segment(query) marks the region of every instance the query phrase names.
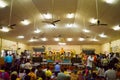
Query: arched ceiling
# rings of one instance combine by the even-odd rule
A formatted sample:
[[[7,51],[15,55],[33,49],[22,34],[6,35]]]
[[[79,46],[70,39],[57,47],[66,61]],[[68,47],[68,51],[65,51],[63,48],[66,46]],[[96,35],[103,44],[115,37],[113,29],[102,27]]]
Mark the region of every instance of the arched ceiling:
[[[10,24],[14,24],[15,22],[16,26],[13,29],[8,32],[4,32],[0,31],[0,37],[6,39],[18,42],[21,42],[30,45],[47,45],[58,44],[58,42],[54,41],[53,38],[58,37],[64,39],[64,40],[68,45],[72,45],[91,44],[102,44],[108,42],[112,42],[110,41],[116,40],[120,38],[119,33],[120,35],[120,31],[119,30],[117,31],[113,30],[112,27],[120,24],[120,1],[118,0],[118,2],[114,4],[109,4],[105,2],[102,0],[97,0],[97,6],[98,12],[97,10],[96,12],[96,0],[13,0],[12,10],[11,15],[11,21],[10,18],[10,12],[11,0],[3,0],[5,1],[9,4],[4,8],[0,8],[0,26],[8,25],[10,20]],[[102,23],[106,23],[108,25],[99,25],[91,26],[91,24],[89,21],[90,18],[99,18],[101,24]],[[20,21],[24,21],[22,20],[26,19],[30,20],[30,24],[26,26],[21,24]],[[52,14],[52,18],[50,19],[46,19],[40,16],[43,16],[43,14],[47,14],[48,13]],[[51,22],[56,20],[60,20],[60,21],[55,23],[55,26],[51,27],[51,24],[42,22],[45,21],[49,21]],[[69,13],[73,13],[74,15],[74,17],[70,19],[65,16]],[[99,37],[99,33],[100,34],[103,33],[109,37],[103,38]],[[36,34],[34,32],[35,28],[36,30],[38,27],[41,31],[40,33]],[[33,37],[37,39],[37,41],[33,42],[29,42],[29,39],[33,38]],[[19,39],[16,37],[20,35],[24,35],[24,39]],[[91,31],[88,33],[83,32],[83,29],[88,29]],[[77,39],[81,37],[86,39],[84,41],[80,41]],[[99,40],[100,41],[92,41],[89,39],[94,38],[95,38]],[[44,37],[48,38],[47,39],[47,41],[43,41],[40,39]],[[73,38],[73,41],[69,41],[65,40],[68,38]],[[72,24],[72,26],[70,27],[66,27],[66,24]],[[98,15],[97,16],[97,11],[98,13]]]

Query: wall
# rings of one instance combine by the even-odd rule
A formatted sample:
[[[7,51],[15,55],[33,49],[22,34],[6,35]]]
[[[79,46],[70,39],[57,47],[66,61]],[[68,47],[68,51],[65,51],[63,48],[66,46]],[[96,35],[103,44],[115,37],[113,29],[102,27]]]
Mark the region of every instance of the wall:
[[[105,53],[110,53],[111,52],[110,47],[111,49],[111,44],[110,43],[106,43],[102,45],[102,53],[107,54]]]
[[[0,52],[2,49],[2,38],[0,38]]]
[[[120,39],[113,41],[110,43],[106,43],[102,45],[102,51],[103,53],[108,52],[120,52]]]
[[[120,39],[118,40],[116,40],[111,42],[111,46],[112,52],[120,52]]]
[[[64,48],[65,51],[70,51],[71,50],[76,52],[76,54],[82,53],[81,52],[83,48],[90,49],[95,49],[95,53],[108,53],[112,51],[113,52],[120,52],[120,39],[118,40],[113,41],[110,43],[106,43],[102,45],[68,45],[64,46],[54,45],[45,45],[47,51],[52,50],[60,51],[61,48]],[[41,45],[39,46],[28,46],[22,43],[18,43],[13,41],[2,39],[2,42],[0,38],[0,48],[2,49],[17,50],[17,48],[22,48],[18,51],[20,52],[24,51],[26,49],[32,50],[32,47],[41,47]]]
[[[2,49],[12,50],[16,50],[17,49],[17,45],[16,42],[15,42],[8,40],[2,39]]]
[[[17,50],[17,48],[22,48],[18,51],[21,52],[28,48],[28,46],[22,43],[20,43],[8,40],[4,39],[2,39],[1,44],[2,42],[1,46],[2,45],[1,49],[12,50]]]
[[[101,45],[67,45],[63,46],[55,45],[45,45],[46,49],[46,51],[52,50],[59,51],[60,51],[62,47],[65,51],[71,51],[71,50],[75,52],[77,54],[81,53],[83,48],[86,49],[95,49],[95,53],[100,53],[101,51]],[[32,51],[32,47],[43,47],[41,46],[30,46],[29,50],[30,48]]]

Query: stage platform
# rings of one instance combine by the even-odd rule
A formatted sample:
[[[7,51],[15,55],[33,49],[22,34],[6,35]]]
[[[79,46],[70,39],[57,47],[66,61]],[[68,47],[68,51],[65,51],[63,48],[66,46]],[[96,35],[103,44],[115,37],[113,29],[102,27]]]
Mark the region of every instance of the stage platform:
[[[78,63],[69,63],[71,62],[67,63],[60,62],[59,64],[62,65],[72,66],[73,64],[73,66],[82,67],[80,68],[86,67],[82,64]],[[40,63],[34,63],[33,66],[35,66],[35,67],[39,65],[47,65],[48,63],[48,62],[42,62]],[[49,65],[50,64],[55,65],[57,63],[55,62],[49,62]]]

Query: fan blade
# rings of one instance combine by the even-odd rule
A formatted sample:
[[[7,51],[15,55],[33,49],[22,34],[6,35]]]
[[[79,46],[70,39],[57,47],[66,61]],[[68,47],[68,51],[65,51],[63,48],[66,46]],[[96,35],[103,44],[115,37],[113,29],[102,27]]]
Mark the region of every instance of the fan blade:
[[[4,27],[0,26],[0,30],[1,29]]]
[[[44,23],[52,23],[49,21],[41,21]]]
[[[12,26],[16,26],[16,24],[12,24],[8,25],[9,27]]]
[[[12,26],[16,26],[16,24],[11,24],[13,25],[9,25]]]
[[[0,23],[0,29],[2,29],[2,25]]]
[[[59,22],[61,20],[56,20],[51,23],[54,23]]]
[[[98,24],[90,24],[90,26],[96,26]]]
[[[61,20],[56,20],[51,22],[49,21],[41,21],[44,23],[53,24],[51,25],[55,26],[55,23],[60,21]]]
[[[55,26],[55,23],[50,23],[54,26]]]
[[[99,25],[103,26],[107,26],[109,24],[92,24],[89,26],[101,26]]]
[[[33,39],[40,39],[38,37],[34,36]]]
[[[14,29],[16,25],[17,24],[10,24],[12,25],[8,25],[8,26],[10,29]]]
[[[97,25],[101,25],[106,26],[107,24],[100,23],[100,20],[98,20],[97,23]]]
[[[107,26],[109,24],[98,24],[100,25]]]
[[[98,19],[97,24],[92,24],[89,26],[101,26],[99,25],[103,26],[107,26],[107,24],[100,23],[100,21]]]
[[[14,26],[9,26],[10,29],[14,29],[16,27]]]

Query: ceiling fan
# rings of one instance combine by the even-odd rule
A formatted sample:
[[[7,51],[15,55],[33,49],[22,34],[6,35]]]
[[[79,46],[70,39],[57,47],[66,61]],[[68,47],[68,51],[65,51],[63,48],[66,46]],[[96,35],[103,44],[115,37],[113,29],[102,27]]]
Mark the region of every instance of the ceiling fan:
[[[100,20],[97,20],[96,23],[89,25],[92,26],[107,26],[109,24],[101,23]]]
[[[98,10],[98,0],[96,0],[96,11],[97,17],[96,21],[97,19],[96,23],[91,24],[90,26],[107,26],[109,24],[101,23],[100,19],[99,21]]]
[[[62,20],[55,20],[53,21],[41,21],[44,23],[52,24],[54,27],[56,23]]]
[[[52,20],[51,21],[47,20],[49,21],[42,21],[43,23],[47,23],[52,25],[55,26],[57,22],[62,21],[60,19],[54,20],[53,19],[54,15],[53,17],[53,14],[52,15]],[[53,12],[54,14],[54,0],[51,0],[52,2],[51,6],[52,4],[52,14]]]
[[[5,26],[7,25],[2,25],[1,23],[0,28],[1,29],[4,27],[6,27],[10,29],[14,29],[16,25],[17,24],[12,24]]]
[[[14,29],[15,28],[16,24],[12,24],[7,26],[9,27],[7,28]]]
[[[1,29],[4,27],[11,29],[14,29],[16,25],[17,24],[11,24],[12,12],[13,4],[13,0],[11,0],[10,12],[9,17],[9,24],[7,25],[2,25],[1,23],[0,28]]]

